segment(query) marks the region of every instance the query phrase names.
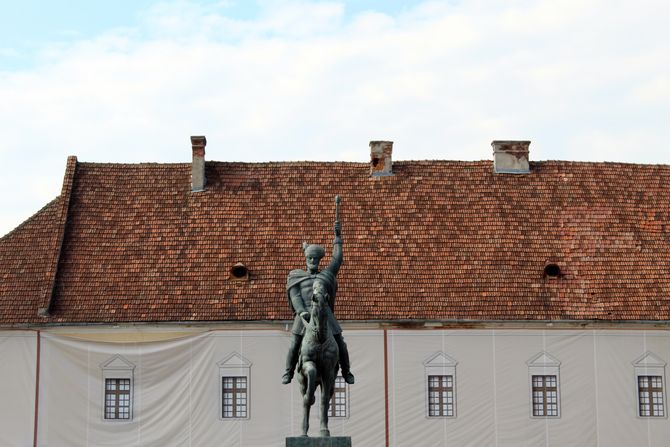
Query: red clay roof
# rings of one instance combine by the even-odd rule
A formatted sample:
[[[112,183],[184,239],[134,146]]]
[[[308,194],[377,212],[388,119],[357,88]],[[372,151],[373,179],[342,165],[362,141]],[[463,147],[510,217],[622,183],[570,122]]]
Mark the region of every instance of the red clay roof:
[[[341,215],[345,262],[340,272],[336,315],[343,320],[668,320],[670,313],[670,166],[607,163],[531,162],[531,175],[494,175],[491,162],[408,161],[394,163],[394,176],[370,178],[368,164],[299,162],[253,164],[208,162],[206,192],[190,193],[190,164],[77,164],[71,189],[0,241],[0,324],[255,320],[286,320],[291,317],[284,290],[286,275],[291,269],[304,267],[302,241],[324,244],[330,257],[335,194],[342,196]],[[249,267],[250,281],[230,280],[230,270],[238,261]],[[54,285],[49,318],[37,316],[44,291]],[[560,278],[546,278],[542,271],[548,262],[560,265]],[[65,222],[62,249],[58,254],[60,236]]]
[[[39,321],[37,313],[45,297],[50,295],[53,288],[53,277],[49,275],[54,266],[54,254],[59,232],[59,216],[62,200],[59,198],[47,204],[44,208],[0,240],[0,325],[11,325]]]

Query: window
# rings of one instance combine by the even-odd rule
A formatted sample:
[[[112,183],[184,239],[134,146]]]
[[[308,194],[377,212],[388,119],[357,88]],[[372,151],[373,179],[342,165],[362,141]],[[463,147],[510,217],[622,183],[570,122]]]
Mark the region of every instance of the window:
[[[222,418],[247,418],[247,377],[222,377]]]
[[[113,422],[127,422],[132,420],[133,414],[133,376],[135,365],[120,355],[116,355],[100,365],[103,377],[103,420]]]
[[[449,375],[432,375],[428,377],[428,395],[429,417],[437,417],[441,416],[452,417],[454,416],[453,381],[453,376]]]
[[[560,376],[559,374],[560,362],[548,353],[544,352],[543,351],[531,358],[527,363],[529,371],[530,397],[531,410],[530,414],[532,418],[555,418],[560,417]]]
[[[532,382],[533,416],[558,416],[558,399],[557,376],[553,375],[532,375]]]
[[[643,417],[661,417],[665,416],[664,411],[664,404],[663,393],[662,376],[638,376],[638,393],[639,415]]]
[[[232,353],[217,364],[219,368],[220,397],[219,420],[244,419],[250,418],[250,370],[251,364],[247,359],[236,353]]]
[[[424,361],[426,390],[426,417],[431,418],[456,417],[456,366],[458,362],[443,352],[439,352]]]
[[[348,387],[343,377],[338,375],[335,381],[333,397],[331,399],[328,414],[329,417],[348,418]]]
[[[664,383],[665,371],[665,361],[651,352],[647,352],[633,362],[635,370],[635,379],[637,399],[637,413],[638,417],[651,418],[666,418]]]
[[[130,419],[130,379],[105,379],[105,419]]]

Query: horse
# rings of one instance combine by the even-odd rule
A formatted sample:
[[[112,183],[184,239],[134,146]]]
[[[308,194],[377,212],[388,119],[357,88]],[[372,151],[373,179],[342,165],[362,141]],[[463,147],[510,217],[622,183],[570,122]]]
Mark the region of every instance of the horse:
[[[328,323],[328,313],[331,312],[328,303],[329,296],[323,283],[315,279],[313,286],[313,293],[309,321],[304,318],[305,334],[301,344],[298,368],[298,380],[303,400],[303,413],[302,436],[306,437],[309,427],[309,420],[310,408],[315,402],[315,391],[317,386],[321,386],[320,413],[320,437],[330,437],[328,426],[328,414],[329,404],[334,392],[334,386],[339,364],[339,350]]]

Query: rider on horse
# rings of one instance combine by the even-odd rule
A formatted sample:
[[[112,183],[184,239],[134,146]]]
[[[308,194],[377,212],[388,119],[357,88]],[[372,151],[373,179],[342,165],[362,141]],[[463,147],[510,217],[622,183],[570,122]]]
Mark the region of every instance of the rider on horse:
[[[293,334],[286,361],[286,369],[282,379],[283,385],[291,382],[299,356],[299,352],[304,333],[304,325],[301,318],[308,318],[312,303],[313,285],[317,279],[325,286],[329,299],[329,313],[328,320],[331,331],[339,348],[339,360],[343,378],[349,384],[354,384],[354,377],[350,370],[349,356],[346,344],[342,336],[342,330],[334,315],[335,297],[337,290],[337,283],[336,276],[343,261],[341,231],[339,220],[335,221],[335,238],[333,244],[333,255],[330,263],[323,271],[318,269],[321,258],[325,255],[325,250],[319,245],[302,244],[306,260],[307,270],[297,269],[290,272],[288,276],[286,289],[290,306],[294,313]]]

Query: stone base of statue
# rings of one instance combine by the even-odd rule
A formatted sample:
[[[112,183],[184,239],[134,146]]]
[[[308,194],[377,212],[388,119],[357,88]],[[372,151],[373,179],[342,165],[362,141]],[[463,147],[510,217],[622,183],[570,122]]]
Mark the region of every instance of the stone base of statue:
[[[286,437],[286,447],[352,447],[351,437]]]

